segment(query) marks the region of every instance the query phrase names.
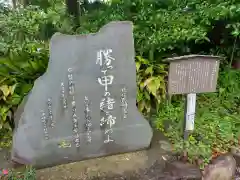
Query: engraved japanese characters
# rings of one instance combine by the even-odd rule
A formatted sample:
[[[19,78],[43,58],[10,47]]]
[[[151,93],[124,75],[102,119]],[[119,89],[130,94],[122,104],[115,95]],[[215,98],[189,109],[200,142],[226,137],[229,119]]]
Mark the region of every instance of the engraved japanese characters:
[[[115,60],[112,56],[111,58],[112,49],[107,49],[105,50],[99,50],[97,53],[97,59],[96,64],[99,64],[103,75],[102,77],[98,78],[98,83],[104,87],[104,94],[102,100],[101,98],[100,107],[100,111],[104,113],[103,117],[101,117],[100,124],[101,127],[105,126],[103,125],[108,125],[108,127],[105,131],[106,137],[104,141],[104,143],[108,143],[113,141],[114,140],[110,138],[110,136],[113,132],[113,131],[112,127],[115,125],[116,121],[116,117],[113,116],[110,111],[114,109],[115,99],[113,98],[111,98],[111,94],[109,91],[109,85],[112,85],[114,78],[114,76],[110,74],[107,74],[112,68],[113,70],[112,61]]]
[[[214,92],[216,89],[217,80],[218,76],[219,62],[219,57],[214,56],[194,55],[189,55],[187,56],[183,56],[174,58],[170,58],[170,66],[168,84],[168,90],[169,94],[184,94],[193,93],[210,92]]]
[[[127,117],[128,110],[126,109],[128,109],[127,96],[126,98],[127,91],[125,87],[121,89],[122,94],[121,97],[121,104],[123,112],[123,118],[126,119]]]
[[[73,130],[73,134],[75,146],[78,147],[76,148],[80,147],[80,138],[78,126],[78,118],[76,114],[76,102],[74,94],[75,94],[75,81],[74,83],[73,78],[72,69],[70,68],[68,68],[68,86],[69,84],[68,88],[69,92],[67,93],[71,96],[72,102],[71,100],[72,110],[72,118]]]
[[[91,120],[91,111],[89,105],[90,107],[90,102],[87,96],[85,96],[85,102],[84,100],[85,106],[85,112],[84,110],[86,123],[87,138],[87,142],[91,143],[92,139],[91,134],[92,133],[91,129],[92,125]]]
[[[136,105],[136,69],[134,58],[133,26],[131,22],[112,22],[101,28],[97,34],[80,35],[76,36],[57,33],[52,37],[50,44],[50,58],[48,68],[46,72],[43,76],[36,80],[33,88],[18,114],[19,124],[14,134],[13,144],[12,159],[17,162],[25,164],[29,163],[36,167],[45,167],[97,157],[147,148],[150,144],[152,136],[152,130],[149,124],[138,111]]]

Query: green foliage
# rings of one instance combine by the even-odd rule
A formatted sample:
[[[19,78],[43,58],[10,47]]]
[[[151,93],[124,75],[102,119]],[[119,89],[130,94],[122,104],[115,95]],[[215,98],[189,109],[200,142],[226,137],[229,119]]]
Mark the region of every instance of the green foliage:
[[[140,0],[122,1],[120,0],[112,3],[111,7],[88,12],[81,18],[81,26],[78,32],[81,33],[86,29],[96,30],[103,24],[111,20],[131,20],[134,24],[134,29],[135,43],[137,54],[147,56],[149,52],[153,53],[157,58],[154,59],[158,61],[165,56],[171,56],[172,53],[179,54],[192,53],[196,45],[200,45],[204,43],[208,43],[210,41],[209,32],[214,29],[216,21],[226,21],[226,26],[229,27],[231,32],[235,34],[237,28],[230,28],[233,27],[237,27],[239,16],[240,18],[239,9],[239,2],[235,1],[229,1],[225,2],[224,0],[209,1],[193,0],[189,1],[175,0],[169,0],[163,3],[162,1],[148,1]]]
[[[240,77],[240,71],[225,69],[219,76],[218,93],[198,94],[195,124],[195,129],[185,146],[187,149],[190,160],[196,156],[204,158],[206,162],[216,153],[223,153],[228,151],[231,146],[236,146],[240,137],[240,132],[239,128],[240,122],[240,83],[239,85]],[[184,116],[183,112],[184,108],[184,101],[178,101],[168,105],[167,107],[160,110],[156,122],[156,127],[165,133],[166,135],[174,145],[176,153],[182,151],[184,146],[183,138],[183,122]],[[166,124],[170,124],[170,126],[166,128]]]
[[[36,7],[29,7],[25,9],[21,8],[16,11],[10,11],[7,13],[1,13],[0,16],[0,37],[1,47],[0,51],[5,53],[9,53],[8,52],[9,49],[20,48],[24,44],[34,40],[34,39],[38,38],[38,34],[40,30],[41,23],[45,23],[46,19],[45,14],[40,10]]]
[[[15,87],[15,85],[11,86],[3,85],[0,87],[0,91],[1,93],[0,100],[2,101],[1,110],[0,108],[1,116],[1,120],[0,129],[4,128],[3,127],[8,129],[10,128],[8,123],[7,122],[7,117],[9,116],[10,108],[7,104],[7,103],[10,97],[11,98],[12,98],[15,90],[16,85]],[[17,104],[19,103],[18,101]]]
[[[137,56],[136,59],[137,81],[138,88],[137,95],[137,104],[139,109],[142,113],[146,113],[146,114],[151,112],[151,108],[156,108],[156,109],[160,108],[158,106],[161,102],[161,101],[165,99],[166,93],[165,76],[166,78],[167,73],[165,64],[156,64],[139,56]]]
[[[35,169],[34,169],[31,167],[26,167],[25,171],[23,172],[17,172],[13,170],[10,171],[8,175],[7,175],[5,179],[8,180],[36,180],[36,173]]]
[[[47,66],[48,58],[48,53],[44,44],[39,44],[36,43],[32,44],[28,44],[24,46],[22,45],[21,49],[15,49],[10,52],[9,56],[0,57],[0,108],[0,132],[4,127],[4,131],[11,132],[12,128],[14,127],[13,116],[14,111],[20,103],[24,97],[31,89],[35,80],[45,72]]]

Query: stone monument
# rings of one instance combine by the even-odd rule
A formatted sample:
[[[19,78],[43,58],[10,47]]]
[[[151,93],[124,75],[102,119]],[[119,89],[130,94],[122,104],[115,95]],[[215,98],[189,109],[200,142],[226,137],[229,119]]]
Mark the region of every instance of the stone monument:
[[[17,120],[18,124],[15,130],[13,139],[12,160],[21,164],[30,164],[37,168],[41,168],[78,161],[90,158],[98,157],[143,149],[149,147],[152,137],[152,130],[147,120],[141,115],[136,106],[136,74],[133,32],[133,26],[131,22],[124,22],[112,22],[106,25],[96,34],[78,35],[67,35],[56,33],[52,38],[50,42],[50,58],[47,70],[44,75],[35,81],[34,86],[32,90],[23,104],[19,108]]]

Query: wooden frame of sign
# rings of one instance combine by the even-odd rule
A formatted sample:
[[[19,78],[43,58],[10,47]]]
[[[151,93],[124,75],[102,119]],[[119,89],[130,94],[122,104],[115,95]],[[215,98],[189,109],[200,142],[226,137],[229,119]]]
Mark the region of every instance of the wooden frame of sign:
[[[186,55],[188,56],[183,56],[172,58],[166,59],[170,61],[170,66],[168,82],[168,93],[171,94],[184,94],[195,93],[214,92],[216,91],[216,87],[218,76],[219,62],[219,58],[221,58],[216,56],[194,55]]]
[[[184,56],[177,57],[165,59],[170,62],[168,81],[168,95],[179,94],[187,94],[186,100],[184,129],[185,127],[184,139],[188,138],[189,131],[193,131],[194,127],[195,112],[196,100],[196,93],[215,92],[217,83],[219,67],[219,60],[222,58],[217,56],[201,55],[188,55]]]

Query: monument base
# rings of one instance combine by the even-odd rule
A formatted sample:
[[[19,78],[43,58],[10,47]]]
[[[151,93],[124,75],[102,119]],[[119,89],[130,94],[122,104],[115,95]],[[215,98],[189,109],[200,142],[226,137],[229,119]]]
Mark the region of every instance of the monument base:
[[[146,150],[122,154],[88,160],[69,164],[62,165],[37,171],[37,179],[45,180],[66,179],[70,179],[75,180],[79,179],[84,180],[121,180],[125,179],[134,180],[150,180],[148,179],[157,180],[169,180],[178,179],[178,177],[185,177],[193,179],[201,179],[200,169],[192,166],[187,169],[182,169],[178,170],[177,164],[173,173],[172,171],[174,164],[165,161],[163,157],[171,155],[171,146],[166,146],[168,143],[166,139],[162,134],[158,132],[154,132],[153,140],[150,148]],[[167,167],[171,167],[170,169]]]

